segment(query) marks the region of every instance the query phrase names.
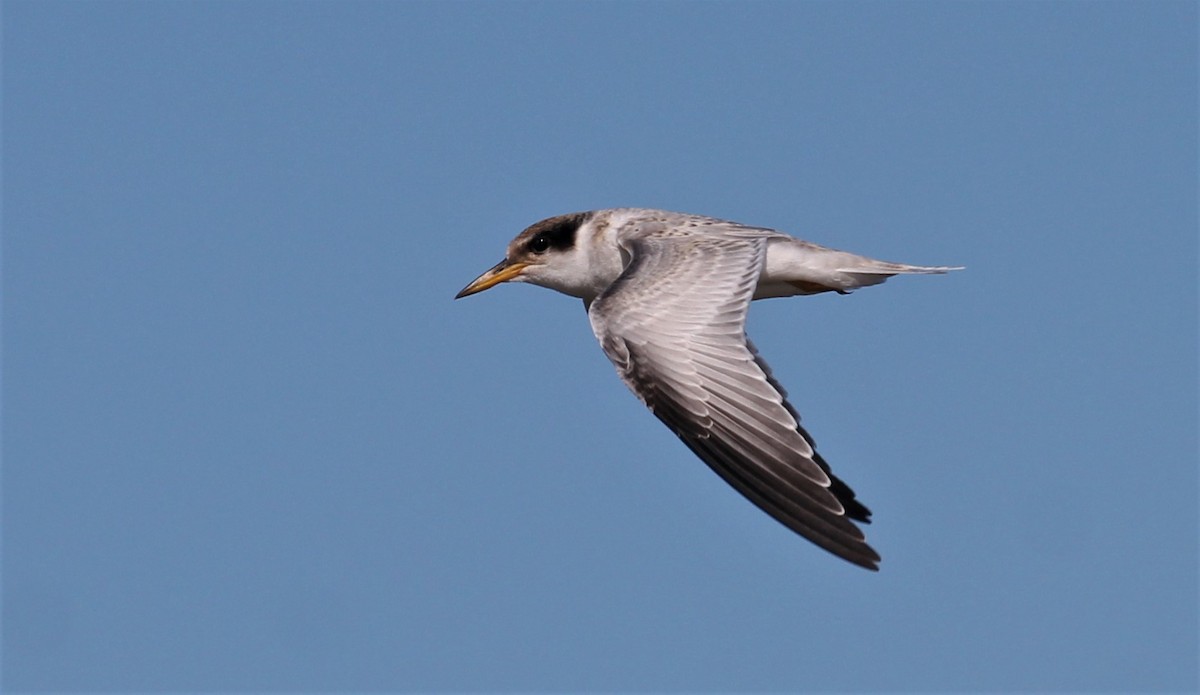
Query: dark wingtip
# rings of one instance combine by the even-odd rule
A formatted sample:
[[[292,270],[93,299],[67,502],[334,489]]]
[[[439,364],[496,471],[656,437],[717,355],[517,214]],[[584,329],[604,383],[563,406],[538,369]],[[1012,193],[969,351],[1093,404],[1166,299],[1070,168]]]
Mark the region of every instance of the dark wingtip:
[[[825,548],[850,563],[869,571],[878,572],[880,568],[881,558],[877,552],[869,545],[863,543],[860,548],[856,548],[854,552],[840,552]]]

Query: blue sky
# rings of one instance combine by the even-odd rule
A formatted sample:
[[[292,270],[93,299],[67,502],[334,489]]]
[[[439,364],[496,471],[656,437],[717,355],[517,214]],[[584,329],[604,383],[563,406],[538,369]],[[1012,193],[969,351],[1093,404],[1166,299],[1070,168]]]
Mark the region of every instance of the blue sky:
[[[1195,3],[3,3],[3,686],[7,691],[800,690],[1192,690],[1197,688],[1197,7]],[[880,573],[863,572],[796,537],[728,489],[627,393],[594,341],[579,302],[535,287],[504,287],[455,303],[453,293],[500,258],[507,241],[528,224],[556,213],[616,206],[659,206],[775,227],[824,244],[894,261],[968,266],[954,276],[902,278],[852,294],[755,303],[748,328],[830,463],[876,514],[867,534],[884,559]]]

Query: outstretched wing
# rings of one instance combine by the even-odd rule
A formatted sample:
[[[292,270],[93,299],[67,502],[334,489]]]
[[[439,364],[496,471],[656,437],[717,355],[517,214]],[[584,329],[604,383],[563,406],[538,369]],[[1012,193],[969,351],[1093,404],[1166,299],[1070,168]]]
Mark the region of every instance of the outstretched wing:
[[[775,379],[745,335],[745,318],[766,256],[766,238],[675,230],[665,233],[621,233],[620,244],[629,261],[622,275],[591,304],[588,312],[594,332],[625,383],[692,451],[734,488],[781,523],[830,552],[865,568],[876,569],[880,558],[851,519],[867,522],[870,514],[845,484],[831,475]]]

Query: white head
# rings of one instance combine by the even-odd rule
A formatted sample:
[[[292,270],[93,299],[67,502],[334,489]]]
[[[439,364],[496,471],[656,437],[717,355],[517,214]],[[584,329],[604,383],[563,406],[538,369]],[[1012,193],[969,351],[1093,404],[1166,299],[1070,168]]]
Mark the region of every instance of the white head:
[[[508,246],[505,259],[478,277],[456,295],[456,299],[472,295],[506,281],[524,282],[541,286],[590,301],[614,280],[621,270],[621,262],[611,263],[610,257],[620,259],[615,248],[608,254],[596,244],[605,242],[596,236],[603,226],[598,227],[596,212],[580,212],[545,219],[525,229]]]

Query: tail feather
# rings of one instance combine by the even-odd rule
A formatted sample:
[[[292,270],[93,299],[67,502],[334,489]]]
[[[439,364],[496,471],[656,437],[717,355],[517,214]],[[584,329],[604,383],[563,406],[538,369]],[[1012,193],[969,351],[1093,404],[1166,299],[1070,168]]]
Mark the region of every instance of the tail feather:
[[[755,298],[779,297],[814,294],[831,291],[846,293],[862,287],[880,284],[890,277],[901,274],[942,274],[963,268],[953,266],[921,266],[888,262],[820,246],[799,239],[773,239],[769,247],[764,269],[756,289]]]
[[[942,274],[956,270],[961,270],[963,267],[937,266],[916,266],[878,261],[874,261],[869,265],[840,269],[836,271],[842,280],[842,292],[849,291],[863,287],[881,284],[889,278],[901,274]]]
[[[898,274],[943,274],[951,271],[964,270],[965,266],[918,266],[892,263],[880,261],[875,261],[872,265],[840,268],[836,271],[855,274],[882,275],[890,276]]]

